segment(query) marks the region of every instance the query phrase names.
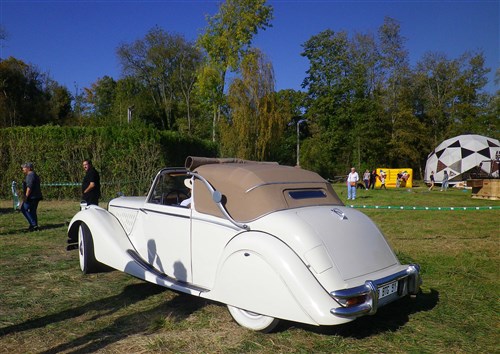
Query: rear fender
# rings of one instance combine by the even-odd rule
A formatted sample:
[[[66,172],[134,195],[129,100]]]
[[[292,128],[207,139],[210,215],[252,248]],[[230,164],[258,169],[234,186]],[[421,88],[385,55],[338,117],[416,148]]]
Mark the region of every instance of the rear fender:
[[[242,233],[231,240],[226,247],[218,267],[216,281],[213,290],[201,295],[245,310],[277,318],[316,325],[344,323],[350,321],[331,315],[330,308],[339,306],[319,283],[299,257],[285,243],[271,235],[265,233],[251,231]]]

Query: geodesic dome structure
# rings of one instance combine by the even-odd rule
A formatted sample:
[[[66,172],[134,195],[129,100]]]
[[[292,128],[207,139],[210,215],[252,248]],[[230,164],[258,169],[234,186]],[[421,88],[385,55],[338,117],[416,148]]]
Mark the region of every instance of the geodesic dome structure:
[[[434,178],[437,183],[441,183],[445,170],[449,173],[449,180],[451,184],[466,180],[471,177],[471,174],[483,175],[498,178],[499,173],[498,169],[500,157],[500,144],[499,140],[478,135],[471,134],[469,135],[462,135],[445,140],[440,144],[429,154],[426,165],[424,179],[425,182],[430,182],[430,177],[431,171],[434,171]]]

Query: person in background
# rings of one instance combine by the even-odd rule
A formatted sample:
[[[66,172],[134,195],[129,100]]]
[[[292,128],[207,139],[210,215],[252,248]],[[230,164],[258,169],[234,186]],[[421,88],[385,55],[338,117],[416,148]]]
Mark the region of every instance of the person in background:
[[[83,180],[82,187],[82,199],[89,205],[98,205],[99,199],[101,195],[100,188],[100,177],[98,171],[94,168],[90,159],[83,160],[83,167],[86,172]]]
[[[363,176],[363,180],[365,185],[365,189],[368,190],[370,186],[370,174],[369,170],[366,170]]]
[[[355,200],[356,196],[356,189],[357,183],[359,179],[359,176],[354,167],[352,167],[347,179],[348,196],[348,200]]]
[[[384,171],[381,171],[380,174],[380,178],[381,184],[380,189],[387,189],[385,183],[386,185],[386,175]]]
[[[376,180],[378,176],[376,172],[376,170],[373,170],[370,174],[370,188],[373,189],[374,189],[376,182]]]
[[[39,231],[37,212],[39,201],[43,199],[41,189],[41,185],[39,176],[34,172],[34,168],[32,163],[29,162],[21,165],[22,170],[25,175],[25,181],[23,181],[23,188],[22,203],[20,207],[22,213],[27,220],[29,224],[28,232]]]
[[[400,188],[403,174],[401,171],[397,173],[396,188]]]
[[[188,198],[183,200],[180,204],[181,206],[190,207],[192,206],[193,198],[193,193],[192,188],[193,190],[193,178],[186,178],[184,181],[185,186],[188,188],[189,191],[188,195],[189,194]]]
[[[441,191],[447,191],[449,182],[449,176],[446,170],[444,170],[444,174],[442,182]]]
[[[435,182],[434,173],[434,171],[432,171],[430,175],[430,186],[428,190],[431,191],[433,190]]]

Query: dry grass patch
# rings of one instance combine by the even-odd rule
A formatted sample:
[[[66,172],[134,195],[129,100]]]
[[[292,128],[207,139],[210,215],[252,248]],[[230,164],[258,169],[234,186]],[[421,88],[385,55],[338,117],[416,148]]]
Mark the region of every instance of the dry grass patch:
[[[407,299],[383,308],[376,315],[361,318],[344,326],[317,327],[284,322],[275,333],[265,334],[250,332],[234,323],[224,305],[177,293],[141,281],[119,272],[113,272],[84,276],[80,273],[76,252],[65,252],[66,223],[78,209],[77,202],[59,201],[43,201],[40,205],[41,232],[31,234],[23,233],[26,223],[21,214],[11,212],[11,201],[0,201],[0,353],[74,353],[79,352],[120,353],[246,353],[356,353],[376,352],[393,353],[421,352],[434,353],[484,353],[497,352],[499,333],[497,314],[500,310],[498,300],[499,286],[498,279],[499,211],[424,211],[362,210],[379,225],[402,261],[421,263],[424,278],[423,293],[414,301]],[[418,205],[461,206],[476,205],[465,192],[455,191],[451,193],[421,193],[417,189],[413,192],[389,191],[369,191],[359,199],[372,205]],[[492,203],[481,201],[478,206]]]

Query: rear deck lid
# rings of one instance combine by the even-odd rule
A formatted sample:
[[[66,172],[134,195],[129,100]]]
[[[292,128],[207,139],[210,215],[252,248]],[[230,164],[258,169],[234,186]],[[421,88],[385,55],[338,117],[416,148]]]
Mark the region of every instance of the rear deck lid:
[[[353,209],[339,206],[340,207],[321,207],[305,208],[297,211],[297,215],[312,228],[323,243],[342,277],[345,281],[390,267],[399,262],[381,232],[371,219],[362,213]]]

